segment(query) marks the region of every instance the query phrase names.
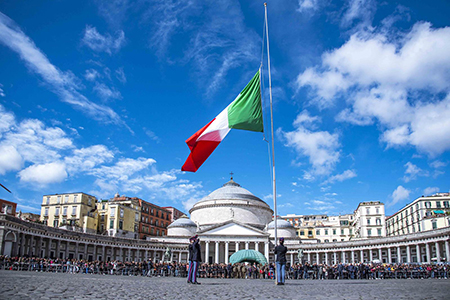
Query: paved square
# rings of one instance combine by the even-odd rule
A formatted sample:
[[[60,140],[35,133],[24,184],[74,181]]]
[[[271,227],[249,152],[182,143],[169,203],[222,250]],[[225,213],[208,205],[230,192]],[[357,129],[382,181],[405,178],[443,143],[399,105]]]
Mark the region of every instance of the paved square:
[[[0,275],[0,299],[112,299],[397,299],[450,299],[450,280],[426,279],[413,280],[409,279],[387,280],[288,280],[285,286],[275,286],[273,281],[265,280],[225,279],[201,279],[201,285],[188,285],[185,278],[163,277],[140,277],[54,273],[19,272],[1,270]]]

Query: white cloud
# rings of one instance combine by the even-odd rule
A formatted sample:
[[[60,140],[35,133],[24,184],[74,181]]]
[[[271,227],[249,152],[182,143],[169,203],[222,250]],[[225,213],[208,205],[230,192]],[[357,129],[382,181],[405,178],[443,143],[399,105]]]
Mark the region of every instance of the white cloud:
[[[109,54],[113,54],[111,53],[116,52],[121,49],[120,48],[124,46],[125,42],[125,35],[122,30],[118,31],[115,38],[109,34],[103,35],[98,32],[96,28],[88,25],[87,24],[82,41],[84,44],[96,52],[105,52]]]
[[[427,196],[429,196],[439,192],[441,190],[437,187],[427,187],[424,191],[424,195]]]
[[[53,65],[41,50],[37,48],[33,41],[23,33],[21,29],[7,16],[0,12],[0,42],[8,47],[19,55],[29,69],[41,76],[55,94],[59,96],[60,100],[87,114],[94,119],[105,122],[110,122],[118,124],[124,124],[120,117],[110,108],[106,106],[99,105],[89,100],[84,96],[78,92],[79,86],[77,78],[70,72],[63,72]]]
[[[96,84],[93,89],[94,89],[98,96],[105,101],[109,100],[110,99],[122,99],[122,97],[121,93],[114,88],[110,88],[104,84],[102,83],[96,83]]]
[[[102,76],[101,75],[97,70],[93,69],[87,69],[84,76],[86,80],[90,81],[94,81],[98,78]]]
[[[444,167],[448,165],[448,163],[437,160],[432,162],[431,161],[430,166],[436,169]]]
[[[343,173],[331,176],[325,181],[321,185],[332,184],[336,182],[342,182],[349,179],[356,177],[358,176],[354,170],[347,170],[343,172]]]
[[[123,84],[125,84],[127,81],[126,75],[125,74],[123,68],[120,68],[116,70],[115,73],[117,80],[118,80]]]
[[[314,120],[319,120],[311,117],[305,117],[308,113],[302,112],[294,123],[295,130],[290,132],[285,132],[280,129],[277,131],[282,137],[285,143],[285,146],[293,148],[299,156],[305,156],[309,158],[309,161],[312,166],[312,169],[310,173],[318,175],[325,175],[330,173],[334,168],[337,162],[339,161],[340,153],[338,149],[340,147],[339,136],[337,133],[332,134],[326,131],[311,131],[304,126],[304,123],[310,123]]]
[[[309,86],[313,93],[312,102],[323,108],[331,105],[342,96],[350,106],[343,109],[336,119],[358,125],[370,125],[377,122],[382,133],[380,140],[386,143],[387,147],[397,147],[412,146],[432,157],[436,156],[450,149],[450,94],[450,57],[445,49],[450,48],[450,27],[433,29],[430,23],[416,23],[408,33],[393,35],[382,28],[378,30],[359,30],[341,47],[322,54],[322,66],[307,69],[299,75],[296,81],[298,88]]]
[[[342,18],[341,23],[342,26],[347,27],[351,25],[355,20],[359,20],[361,22],[360,26],[370,26],[373,16],[376,7],[374,1],[370,0],[349,0],[347,8]]]
[[[64,163],[58,162],[54,162],[45,164],[33,165],[19,172],[19,177],[22,182],[35,184],[42,185],[48,185],[48,184],[61,182],[66,179],[68,175],[65,169]]]
[[[1,97],[5,97],[6,96],[3,89],[3,86],[0,82],[0,95]]]
[[[4,175],[6,172],[11,171],[17,171],[21,169],[23,165],[23,159],[19,152],[17,151],[15,147],[8,145],[0,145],[0,175]]]
[[[411,191],[407,189],[402,186],[398,186],[394,191],[391,196],[392,200],[393,201],[389,203],[388,206],[392,206],[404,200],[406,200],[409,198]]]
[[[407,162],[404,166],[406,167],[405,174],[404,178],[402,179],[406,182],[417,179],[418,176],[423,176],[428,177],[429,175],[429,173],[428,172],[423,170],[410,162]]]
[[[299,6],[298,11],[301,12],[313,11],[318,9],[319,0],[299,0],[298,2]]]

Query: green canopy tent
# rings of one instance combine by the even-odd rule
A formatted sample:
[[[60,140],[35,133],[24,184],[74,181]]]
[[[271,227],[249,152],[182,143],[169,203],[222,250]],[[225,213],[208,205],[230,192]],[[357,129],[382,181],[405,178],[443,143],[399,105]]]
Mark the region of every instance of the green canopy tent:
[[[243,262],[247,262],[254,263],[254,262],[258,263],[262,265],[267,264],[267,261],[264,255],[258,251],[254,250],[249,250],[245,249],[236,252],[232,255],[230,257],[229,262],[232,264]]]

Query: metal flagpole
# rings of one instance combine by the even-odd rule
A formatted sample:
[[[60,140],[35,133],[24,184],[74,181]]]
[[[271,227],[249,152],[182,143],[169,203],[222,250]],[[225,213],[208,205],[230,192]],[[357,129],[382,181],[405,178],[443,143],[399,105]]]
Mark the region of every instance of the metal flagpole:
[[[271,124],[272,146],[272,161],[273,191],[274,213],[274,243],[276,247],[277,241],[277,215],[276,192],[276,186],[275,167],[275,163],[274,140],[273,119],[273,115],[272,92],[271,81],[270,62],[269,39],[268,27],[267,8],[267,3],[264,3],[265,9],[265,18],[266,30],[267,46],[268,68],[269,86],[270,104]]]

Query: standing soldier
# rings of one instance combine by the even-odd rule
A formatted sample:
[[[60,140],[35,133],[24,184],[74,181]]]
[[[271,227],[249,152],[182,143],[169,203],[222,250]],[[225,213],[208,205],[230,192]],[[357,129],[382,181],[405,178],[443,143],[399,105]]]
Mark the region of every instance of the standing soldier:
[[[279,240],[279,245],[275,247],[274,251],[276,258],[276,273],[277,285],[284,285],[285,279],[285,273],[286,259],[287,247],[284,246],[284,238],[281,237]]]
[[[197,281],[197,274],[199,263],[202,261],[201,256],[201,248],[199,242],[200,242],[197,235],[194,236],[190,238],[189,253],[189,266],[187,283],[197,284],[201,284]]]

